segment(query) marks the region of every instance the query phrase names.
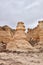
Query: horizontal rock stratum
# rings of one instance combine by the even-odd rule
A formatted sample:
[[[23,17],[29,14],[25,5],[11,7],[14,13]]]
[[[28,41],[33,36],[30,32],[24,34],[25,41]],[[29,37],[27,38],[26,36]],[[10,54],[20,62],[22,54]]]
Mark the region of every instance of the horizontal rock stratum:
[[[39,21],[37,27],[36,27],[32,29],[28,28],[28,30],[29,31],[25,32],[26,31],[25,26],[23,22],[18,22],[16,28],[17,29],[13,29],[6,25],[2,27],[0,25],[0,51],[8,50],[13,51],[26,51],[33,50],[31,51],[38,49],[43,49],[43,21]]]

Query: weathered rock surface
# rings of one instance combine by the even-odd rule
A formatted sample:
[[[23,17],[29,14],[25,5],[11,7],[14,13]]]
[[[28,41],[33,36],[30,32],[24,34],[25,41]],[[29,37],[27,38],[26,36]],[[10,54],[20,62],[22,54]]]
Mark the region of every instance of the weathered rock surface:
[[[34,50],[41,48],[43,48],[43,21],[39,21],[38,25],[36,25],[38,26],[33,29],[28,29],[28,32],[26,34],[25,30],[26,30],[23,22],[18,22],[16,29],[13,29],[6,25],[2,27],[0,25],[0,50],[4,49],[7,50],[18,51],[16,50],[21,51],[29,50],[33,50],[36,49]],[[5,45],[5,49],[4,47]]]
[[[16,29],[12,29],[8,26],[6,25],[2,27],[0,27],[0,65],[43,65],[43,21],[41,21],[39,22],[37,27],[33,29],[28,29],[28,30],[27,34],[25,31],[25,27],[23,22],[18,22]]]
[[[27,42],[27,37],[25,32],[25,28],[24,23],[20,22],[18,22],[15,33],[14,37],[13,35],[14,41],[10,43],[10,41],[7,45],[7,49],[15,51],[13,50],[16,50],[21,51],[19,50],[23,51],[21,50],[27,50],[32,49],[32,47],[28,41]]]
[[[37,27],[36,27],[33,29],[28,29],[27,36],[28,41],[32,44],[30,45],[34,45],[33,46],[38,48],[39,47],[43,47],[43,21],[39,21]]]

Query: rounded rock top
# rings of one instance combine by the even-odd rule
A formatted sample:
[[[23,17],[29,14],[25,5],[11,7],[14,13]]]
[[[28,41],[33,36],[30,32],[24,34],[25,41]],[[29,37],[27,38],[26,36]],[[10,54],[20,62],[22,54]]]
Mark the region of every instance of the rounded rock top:
[[[23,22],[18,22],[17,25],[16,30],[25,30],[25,27]]]

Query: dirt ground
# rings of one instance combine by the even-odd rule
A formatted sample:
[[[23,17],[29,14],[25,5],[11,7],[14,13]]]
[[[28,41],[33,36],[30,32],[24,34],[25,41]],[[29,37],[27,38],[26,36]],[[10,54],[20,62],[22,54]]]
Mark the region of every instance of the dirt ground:
[[[30,52],[26,53],[10,53],[12,52],[8,53],[4,52],[0,52],[0,65],[43,65],[43,52],[37,53],[31,53],[33,52],[29,53]]]

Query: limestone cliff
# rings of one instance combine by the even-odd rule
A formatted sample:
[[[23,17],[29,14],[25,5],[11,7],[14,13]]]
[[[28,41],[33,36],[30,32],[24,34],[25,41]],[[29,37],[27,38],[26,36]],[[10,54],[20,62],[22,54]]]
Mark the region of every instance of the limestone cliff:
[[[13,37],[14,41],[12,43],[12,41],[7,44],[7,49],[11,50],[15,50],[22,51],[32,49],[32,47],[28,41],[27,42],[27,37],[25,31],[25,27],[23,22],[18,22],[16,29],[15,34]]]
[[[32,45],[37,48],[38,48],[42,47],[43,49],[43,21],[39,21],[37,27],[36,27],[33,29],[28,29],[27,36],[28,41],[32,44],[30,45]]]
[[[16,28],[17,29],[13,29],[6,25],[2,27],[0,25],[0,50],[3,50],[1,49],[6,50],[11,50],[15,51],[19,50],[17,51],[29,50],[35,48],[35,49],[38,48],[42,47],[43,49],[43,21],[39,21],[37,27],[36,27],[32,29],[28,28],[28,31],[26,33],[25,30],[26,30],[23,22],[18,22]]]

